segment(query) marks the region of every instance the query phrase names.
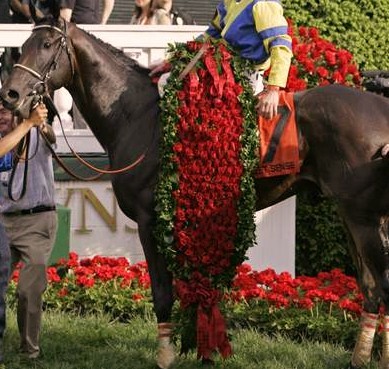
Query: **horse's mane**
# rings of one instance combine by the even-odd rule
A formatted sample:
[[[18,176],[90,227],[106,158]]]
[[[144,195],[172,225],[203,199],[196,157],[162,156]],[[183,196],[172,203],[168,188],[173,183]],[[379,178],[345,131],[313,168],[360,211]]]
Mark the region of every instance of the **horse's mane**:
[[[121,50],[115,47],[110,44],[105,42],[94,35],[84,30],[82,30],[85,34],[89,36],[106,49],[111,53],[112,53],[115,58],[119,60],[126,66],[131,70],[135,70],[139,72],[144,74],[148,74],[149,73],[149,69],[141,66],[137,61],[128,56]]]
[[[138,72],[143,74],[148,75],[149,69],[140,65],[137,61],[128,56],[121,50],[115,47],[110,44],[105,42],[89,32],[79,28],[81,31],[98,43],[111,53],[112,53],[115,58],[122,62],[124,66],[125,66],[130,70],[134,70]],[[58,20],[51,16],[47,16],[38,20],[35,25],[48,24],[51,26],[54,26],[63,30],[63,26]]]

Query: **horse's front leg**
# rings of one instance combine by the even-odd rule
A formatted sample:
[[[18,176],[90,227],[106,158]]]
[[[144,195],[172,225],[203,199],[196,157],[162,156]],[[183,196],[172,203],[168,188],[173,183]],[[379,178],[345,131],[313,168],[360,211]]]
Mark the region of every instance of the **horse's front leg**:
[[[171,315],[173,302],[172,274],[168,271],[164,257],[157,252],[157,248],[152,235],[152,227],[147,226],[143,223],[139,223],[139,234],[148,266],[151,282],[154,310],[156,314],[158,325],[158,341],[157,364],[159,368],[166,369],[171,366],[175,359],[175,351],[174,346],[171,341],[172,331]]]

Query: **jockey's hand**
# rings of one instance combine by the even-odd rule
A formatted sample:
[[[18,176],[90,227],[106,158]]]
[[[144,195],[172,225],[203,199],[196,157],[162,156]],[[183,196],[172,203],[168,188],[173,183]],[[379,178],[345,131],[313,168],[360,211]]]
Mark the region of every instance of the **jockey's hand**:
[[[279,86],[267,86],[266,90],[258,95],[258,102],[256,106],[257,111],[259,115],[267,119],[271,119],[277,115],[277,112],[279,100]]]
[[[150,77],[161,75],[161,74],[169,72],[171,69],[171,65],[168,61],[164,60],[164,61],[154,64],[150,65],[150,70],[151,70],[149,74]]]
[[[41,126],[45,124],[47,119],[48,113],[48,111],[44,103],[39,103],[36,108],[33,109],[28,119],[34,126]]]

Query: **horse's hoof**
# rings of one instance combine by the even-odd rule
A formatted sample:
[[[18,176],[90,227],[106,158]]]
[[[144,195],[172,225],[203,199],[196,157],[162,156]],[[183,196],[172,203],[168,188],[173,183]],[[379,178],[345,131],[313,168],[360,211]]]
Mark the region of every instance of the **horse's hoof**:
[[[383,359],[385,360],[381,359],[378,366],[379,369],[389,369],[389,363],[388,358]]]
[[[159,369],[168,369],[173,363],[175,359],[175,354],[174,347],[172,344],[168,343],[169,344],[164,344],[159,346],[158,350],[157,359],[157,365]]]
[[[214,361],[213,360],[208,358],[208,359],[203,358],[202,361],[202,365],[211,366],[215,365],[214,364]]]

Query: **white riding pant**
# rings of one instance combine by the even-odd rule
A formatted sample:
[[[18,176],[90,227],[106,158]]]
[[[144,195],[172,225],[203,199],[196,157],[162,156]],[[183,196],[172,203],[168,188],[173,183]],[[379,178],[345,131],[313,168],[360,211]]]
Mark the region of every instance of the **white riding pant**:
[[[263,71],[255,71],[255,72],[249,75],[250,83],[253,89],[254,93],[254,95],[257,95],[264,90],[263,77]]]

